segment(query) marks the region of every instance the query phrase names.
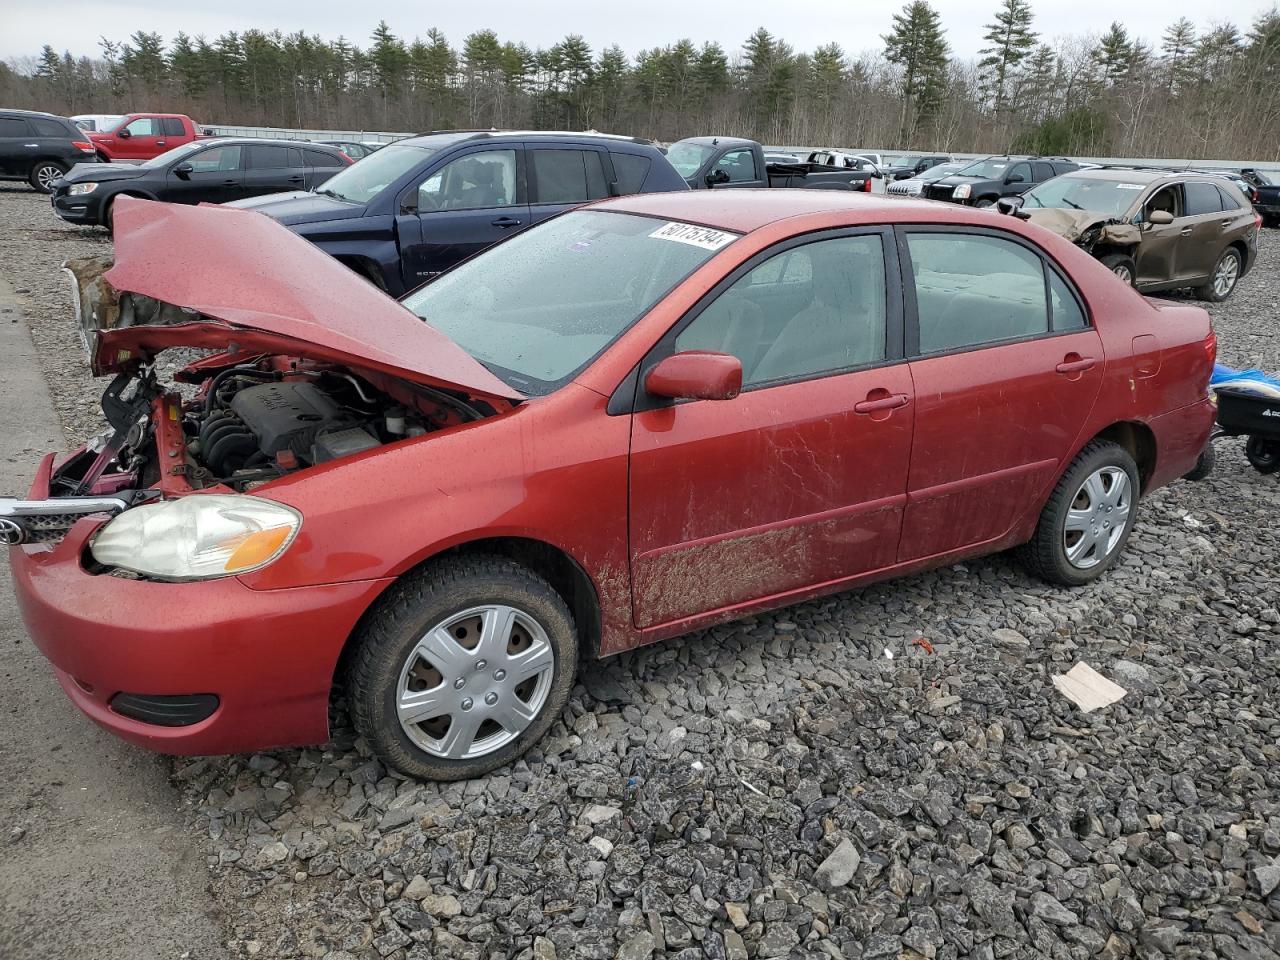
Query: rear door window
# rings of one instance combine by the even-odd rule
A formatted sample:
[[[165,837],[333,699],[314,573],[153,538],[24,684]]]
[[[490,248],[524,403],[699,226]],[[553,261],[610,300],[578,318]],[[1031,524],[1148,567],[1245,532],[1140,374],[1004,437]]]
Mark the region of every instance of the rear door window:
[[[184,136],[186,132],[184,124],[180,118],[173,117],[171,118],[161,118],[159,122],[162,130],[165,136],[180,137]]]
[[[638,193],[641,189],[651,165],[651,158],[624,153],[612,153],[611,157],[614,169],[617,188],[619,195]]]
[[[1040,257],[1016,242],[995,237],[954,232],[933,233],[911,231],[907,236],[917,303],[919,354],[941,353],[1048,333],[1050,329],[1044,270]]]
[[[64,138],[71,135],[59,122],[49,119],[36,117],[32,118],[28,121],[32,126],[36,135],[43,137],[49,137]]]
[[[25,137],[30,135],[30,128],[26,119],[22,118],[6,117],[0,117],[0,137],[8,137],[12,138]]]
[[[290,156],[291,148],[275,145],[250,145],[248,167],[255,170],[287,168],[292,165]],[[296,165],[301,166],[300,158]]]
[[[1055,176],[1054,169],[1051,164],[1043,162],[1037,162],[1033,164],[1034,176],[1035,181],[1042,182],[1051,179]]]
[[[1194,216],[1222,212],[1222,201],[1218,191],[1216,185],[1199,181],[1189,181],[1184,184],[1186,211],[1184,216]]]
[[[534,183],[532,203],[580,203],[609,196],[600,152],[592,150],[546,149],[534,149],[529,152]]]

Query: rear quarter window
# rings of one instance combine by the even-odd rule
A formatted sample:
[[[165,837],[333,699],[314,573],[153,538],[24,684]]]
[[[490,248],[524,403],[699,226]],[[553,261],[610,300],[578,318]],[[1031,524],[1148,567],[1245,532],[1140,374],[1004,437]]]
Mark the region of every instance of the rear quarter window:
[[[315,167],[332,168],[340,167],[345,165],[338,156],[317,150],[309,149],[304,151],[308,165]]]
[[[640,192],[646,179],[652,162],[650,158],[627,153],[612,153],[612,158],[618,194],[630,194]]]
[[[1223,210],[1240,210],[1243,206],[1243,194],[1232,186],[1223,186],[1219,185],[1218,190],[1222,196]]]

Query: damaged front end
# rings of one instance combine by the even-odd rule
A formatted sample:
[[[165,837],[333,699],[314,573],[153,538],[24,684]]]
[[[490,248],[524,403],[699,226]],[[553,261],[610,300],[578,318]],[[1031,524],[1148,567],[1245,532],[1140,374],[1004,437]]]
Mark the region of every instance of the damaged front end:
[[[1091,253],[1100,248],[1131,251],[1141,240],[1141,232],[1138,226],[1125,220],[1109,217],[1094,211],[1051,208],[1026,209],[1024,205],[1020,211],[1020,215],[1038,225],[1046,228]]]

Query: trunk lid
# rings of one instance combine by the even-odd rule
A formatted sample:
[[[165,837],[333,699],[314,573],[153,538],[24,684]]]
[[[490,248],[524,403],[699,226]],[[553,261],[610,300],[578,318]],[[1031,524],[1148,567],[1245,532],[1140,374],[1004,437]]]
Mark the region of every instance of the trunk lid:
[[[210,205],[186,206],[121,197],[115,203],[115,264],[99,276],[86,260],[67,264],[79,284],[79,314],[94,374],[111,374],[136,366],[166,347],[187,346],[223,349],[242,354],[285,353],[376,369],[412,381],[506,402],[523,398],[443,334],[327,254],[269,218],[255,212]]]

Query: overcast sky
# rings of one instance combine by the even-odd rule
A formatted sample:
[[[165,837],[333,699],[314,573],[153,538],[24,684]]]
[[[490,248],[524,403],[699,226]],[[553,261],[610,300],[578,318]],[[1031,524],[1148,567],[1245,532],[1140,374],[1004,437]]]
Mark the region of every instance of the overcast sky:
[[[524,41],[532,47],[549,46],[570,33],[581,33],[595,50],[616,42],[629,53],[682,38],[719,41],[732,54],[760,24],[802,51],[835,40],[851,53],[877,48],[900,2],[807,0],[789,5],[772,0],[615,0],[562,0],[548,4],[518,0],[426,4],[409,0],[385,0],[369,6],[347,0],[310,0],[293,4],[274,4],[251,0],[0,0],[0,59],[36,55],[45,43],[77,55],[97,55],[100,35],[121,41],[138,28],[158,32],[168,40],[179,31],[211,38],[226,31],[250,28],[317,34],[328,40],[342,35],[363,47],[381,15],[397,35],[408,40],[436,26],[458,47],[469,32],[490,27],[504,40]],[[1036,27],[1044,37],[1103,32],[1113,19],[1120,18],[1131,34],[1157,44],[1164,27],[1183,15],[1202,28],[1227,18],[1244,28],[1271,4],[1271,0],[1230,0],[1222,4],[1198,0],[1032,0]],[[965,57],[974,55],[982,45],[982,28],[998,0],[931,0],[941,14],[953,53]]]

